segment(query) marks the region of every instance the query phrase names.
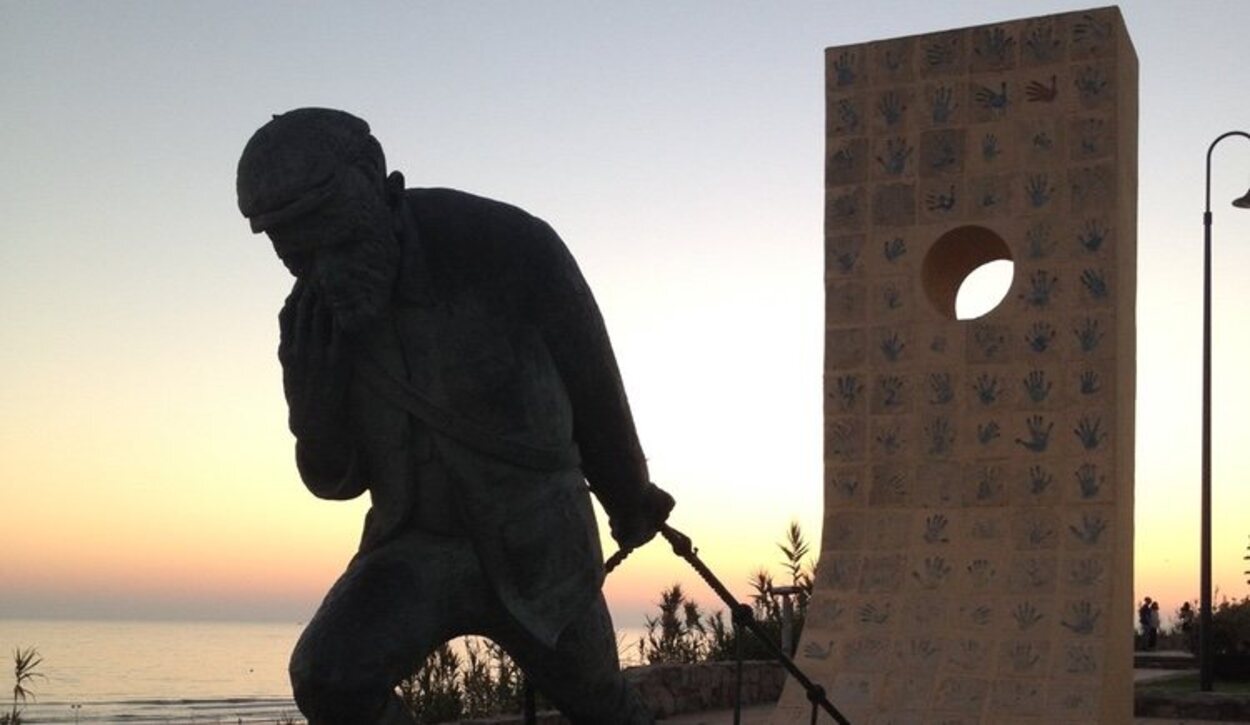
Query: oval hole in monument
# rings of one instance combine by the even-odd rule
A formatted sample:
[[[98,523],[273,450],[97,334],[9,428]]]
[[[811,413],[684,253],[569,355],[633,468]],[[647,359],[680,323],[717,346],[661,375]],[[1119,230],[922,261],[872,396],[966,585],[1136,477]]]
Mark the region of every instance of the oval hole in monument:
[[[1001,303],[1009,291],[1014,275],[1014,263],[1010,260],[996,260],[985,264],[972,271],[965,279],[958,289],[955,303],[956,319],[961,320],[975,319],[989,313]]]
[[[1014,275],[1014,266],[1009,247],[999,234],[985,227],[974,225],[966,225],[950,230],[937,239],[926,254],[922,264],[922,285],[929,300],[940,313],[953,320],[964,320],[982,316],[992,311],[1005,298]]]

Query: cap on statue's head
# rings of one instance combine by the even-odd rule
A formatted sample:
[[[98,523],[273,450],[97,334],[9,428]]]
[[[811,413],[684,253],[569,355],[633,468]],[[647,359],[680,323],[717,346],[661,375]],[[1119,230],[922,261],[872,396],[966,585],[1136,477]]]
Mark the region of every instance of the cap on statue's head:
[[[385,164],[380,145],[370,132],[370,127],[364,120],[343,111],[323,108],[301,108],[275,116],[252,135],[239,160],[236,179],[239,209],[249,219],[253,232],[260,232],[273,226],[302,216],[318,208],[334,197],[346,170],[363,162],[378,166],[377,173],[385,174]]]

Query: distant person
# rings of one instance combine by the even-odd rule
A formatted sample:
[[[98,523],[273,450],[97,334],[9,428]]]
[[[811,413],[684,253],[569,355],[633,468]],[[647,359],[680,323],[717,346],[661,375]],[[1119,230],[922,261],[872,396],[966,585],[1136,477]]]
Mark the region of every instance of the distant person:
[[[1144,649],[1151,649],[1151,633],[1150,629],[1151,613],[1151,605],[1153,601],[1151,597],[1145,597],[1143,602],[1138,609],[1138,619],[1142,632]]]
[[[1178,619],[1180,626],[1187,648],[1192,652],[1197,652],[1196,640],[1195,613],[1189,601],[1183,603],[1178,611]]]
[[[238,162],[238,204],[255,232],[265,232],[296,282],[279,316],[279,355],[298,472],[313,495],[329,499],[372,498],[359,549],[295,645],[290,667],[295,700],[311,724],[412,723],[393,688],[439,645],[454,636],[479,633],[502,645],[546,697],[576,724],[639,725],[654,720],[620,673],[615,634],[601,591],[604,569],[590,494],[597,496],[609,517],[613,537],[624,547],[638,546],[655,536],[675,502],[650,480],[612,348],[590,289],[561,239],[546,223],[516,207],[449,189],[405,189],[402,174],[386,172],[383,151],[365,121],[338,110],[307,108],[276,116],[253,135]]]
[[[1150,603],[1149,620],[1149,624],[1148,649],[1153,651],[1157,648],[1160,625],[1159,604],[1156,600]]]

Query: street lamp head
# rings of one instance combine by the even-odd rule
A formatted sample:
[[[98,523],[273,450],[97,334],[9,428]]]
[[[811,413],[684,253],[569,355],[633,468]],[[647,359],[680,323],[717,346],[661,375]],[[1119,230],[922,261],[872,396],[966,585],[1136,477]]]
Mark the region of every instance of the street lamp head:
[[[1250,209],[1250,190],[1246,194],[1232,201],[1232,205],[1235,207],[1245,209]]]

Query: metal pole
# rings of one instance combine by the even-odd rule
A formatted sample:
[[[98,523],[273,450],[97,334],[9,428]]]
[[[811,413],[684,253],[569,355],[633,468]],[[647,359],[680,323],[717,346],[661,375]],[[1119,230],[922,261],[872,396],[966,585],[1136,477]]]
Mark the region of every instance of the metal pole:
[[[1204,233],[1202,417],[1200,595],[1199,632],[1200,688],[1204,692],[1213,690],[1212,627],[1212,458],[1211,452],[1212,432],[1211,418],[1212,354],[1212,216],[1210,203],[1211,195],[1211,163],[1213,151],[1218,143],[1229,136],[1239,136],[1250,139],[1250,134],[1239,131],[1230,131],[1219,136],[1211,143],[1206,156],[1206,172],[1205,203],[1203,219]]]
[[[1200,690],[1206,692],[1213,690],[1213,677],[1211,651],[1211,600],[1212,596],[1211,567],[1211,220],[1212,216],[1209,207],[1204,213],[1203,352],[1202,391],[1201,515],[1199,652],[1200,656]],[[1208,202],[1209,206],[1210,170],[1210,154],[1208,154],[1207,176]]]
[[[788,655],[793,656],[794,652],[793,641],[793,623],[794,613],[792,600],[789,594],[782,594],[782,615],[781,646],[784,652]]]
[[[781,620],[781,648],[789,656],[793,656],[795,647],[794,638],[794,603],[793,598],[802,592],[802,587],[792,585],[790,586],[777,586],[771,588],[771,593],[782,597]]]

